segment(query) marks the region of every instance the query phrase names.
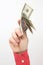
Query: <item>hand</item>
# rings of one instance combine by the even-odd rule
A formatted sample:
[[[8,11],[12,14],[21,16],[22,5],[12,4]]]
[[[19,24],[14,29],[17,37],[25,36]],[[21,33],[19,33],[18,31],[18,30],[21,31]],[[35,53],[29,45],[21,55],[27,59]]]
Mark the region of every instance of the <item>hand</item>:
[[[9,39],[9,43],[14,53],[15,52],[19,52],[17,53],[22,52],[26,50],[27,50],[28,43],[28,39],[26,33],[23,32],[23,35],[19,28],[17,29],[16,30],[16,31],[12,33],[12,37]],[[20,21],[18,22],[19,24],[20,26]]]

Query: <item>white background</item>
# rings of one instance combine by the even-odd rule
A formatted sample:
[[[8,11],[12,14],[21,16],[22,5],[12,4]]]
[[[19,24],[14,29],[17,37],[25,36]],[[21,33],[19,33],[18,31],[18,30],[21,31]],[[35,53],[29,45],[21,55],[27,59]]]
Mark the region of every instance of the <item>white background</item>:
[[[29,40],[28,50],[30,57],[31,65],[43,65],[43,0],[0,0],[0,65],[15,65],[15,61],[14,58],[13,53],[9,45],[9,41],[8,41],[10,37],[12,32],[14,32],[14,31],[18,26],[18,22],[17,24],[18,19],[20,19],[22,9],[25,2],[31,6],[34,10],[30,18],[31,19],[33,23],[36,28],[36,31],[32,30],[35,32],[32,34],[30,33],[28,29],[27,33]]]

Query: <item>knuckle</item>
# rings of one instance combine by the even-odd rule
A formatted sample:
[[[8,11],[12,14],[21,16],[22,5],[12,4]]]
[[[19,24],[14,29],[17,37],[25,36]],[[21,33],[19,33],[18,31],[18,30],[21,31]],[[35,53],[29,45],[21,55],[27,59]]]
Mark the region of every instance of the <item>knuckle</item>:
[[[15,31],[16,33],[20,32],[19,28],[18,27]]]

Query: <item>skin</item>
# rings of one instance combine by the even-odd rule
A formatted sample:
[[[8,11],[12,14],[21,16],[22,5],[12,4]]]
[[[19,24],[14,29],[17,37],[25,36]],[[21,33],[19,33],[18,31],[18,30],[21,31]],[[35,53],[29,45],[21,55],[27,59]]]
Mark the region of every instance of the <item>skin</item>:
[[[24,31],[22,35],[22,33],[18,27],[12,34],[12,36],[9,40],[9,44],[13,51],[14,52],[20,53],[27,50],[28,44],[28,40],[27,36],[25,32]],[[21,22],[19,19],[18,23],[20,26],[20,22]]]

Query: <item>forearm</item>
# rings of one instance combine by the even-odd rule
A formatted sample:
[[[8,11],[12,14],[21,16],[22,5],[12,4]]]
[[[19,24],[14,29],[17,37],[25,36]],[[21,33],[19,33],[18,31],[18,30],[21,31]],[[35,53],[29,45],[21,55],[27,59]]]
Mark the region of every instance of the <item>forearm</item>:
[[[14,53],[14,57],[15,59],[16,65],[30,65],[30,61],[29,56],[27,50],[21,53]]]

